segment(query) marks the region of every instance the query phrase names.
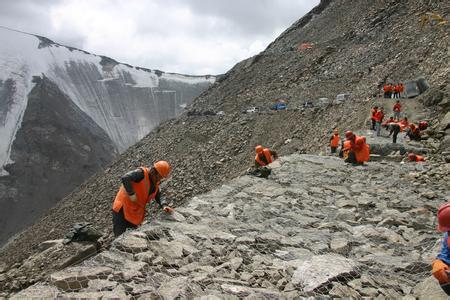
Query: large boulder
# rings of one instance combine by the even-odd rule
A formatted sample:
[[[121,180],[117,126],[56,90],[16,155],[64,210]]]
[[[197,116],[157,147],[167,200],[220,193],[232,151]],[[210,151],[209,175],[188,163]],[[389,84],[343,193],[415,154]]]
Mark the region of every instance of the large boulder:
[[[320,255],[309,258],[299,264],[292,277],[292,284],[302,287],[304,292],[312,292],[323,285],[331,282],[337,278],[351,274],[356,275],[357,264],[351,260],[339,255],[329,254],[324,255]]]
[[[81,289],[87,287],[90,280],[102,279],[106,279],[108,275],[112,273],[112,269],[107,267],[97,267],[79,266],[77,267],[73,267],[54,273],[50,276],[50,280],[52,284],[63,290],[68,291],[76,291]]]

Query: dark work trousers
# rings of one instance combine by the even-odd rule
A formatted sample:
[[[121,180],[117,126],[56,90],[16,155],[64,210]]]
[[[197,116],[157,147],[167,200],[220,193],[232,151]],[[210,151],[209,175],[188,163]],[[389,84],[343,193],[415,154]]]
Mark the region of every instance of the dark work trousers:
[[[391,127],[389,135],[393,134],[393,143],[396,143],[397,141],[397,136],[400,131],[400,125],[396,124],[392,124],[394,125],[391,125]]]
[[[375,130],[376,121],[373,119],[371,119],[372,125],[371,129],[374,130]]]
[[[331,148],[331,152],[332,154],[336,153],[336,151],[337,147],[329,147]]]
[[[122,207],[118,213],[113,210],[112,213],[113,228],[114,236],[116,237],[120,235],[125,232],[128,228],[134,229],[138,227],[137,226],[127,221],[124,216],[123,208]]]
[[[444,292],[448,295],[450,295],[450,284],[444,283],[439,285],[441,286],[441,287]]]
[[[363,165],[363,163],[357,162],[355,153],[353,152],[355,151],[349,151],[349,153],[347,159],[345,161],[346,163],[350,163],[354,166]]]

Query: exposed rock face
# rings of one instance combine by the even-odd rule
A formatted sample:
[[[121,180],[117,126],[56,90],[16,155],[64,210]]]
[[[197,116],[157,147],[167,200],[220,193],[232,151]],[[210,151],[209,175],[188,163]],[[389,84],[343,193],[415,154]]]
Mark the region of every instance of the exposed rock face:
[[[234,179],[212,192],[195,197],[186,205],[176,210],[186,219],[180,221],[166,216],[154,220],[135,231],[127,232],[114,241],[110,248],[76,266],[51,274],[48,292],[58,288],[57,297],[82,297],[88,293],[105,293],[106,289],[124,290],[126,297],[160,297],[167,299],[205,297],[254,297],[287,298],[330,295],[339,296],[400,298],[423,295],[422,291],[413,288],[420,282],[429,290],[429,297],[442,294],[425,279],[429,276],[429,263],[435,249],[429,247],[440,238],[434,227],[434,209],[448,193],[438,182],[421,184],[409,176],[415,169],[414,163],[399,169],[396,162],[372,163],[364,167],[350,167],[338,158],[307,155],[293,155],[284,157],[272,164],[273,170],[268,180],[246,175]],[[27,289],[27,296],[37,295],[44,288],[39,282],[33,295],[33,286]],[[429,199],[424,195],[433,190],[437,198]],[[30,270],[22,267],[21,272],[25,274]]]
[[[214,82],[215,76],[191,76],[172,74],[121,64],[107,57],[93,55],[84,51],[60,45],[44,38],[0,28],[0,174],[0,204],[3,208],[0,214],[0,246],[8,238],[30,224],[87,178],[110,163],[120,153],[141,139],[160,123],[179,115],[190,102]]]
[[[282,279],[274,272],[266,276],[269,266],[288,261],[305,261],[319,255],[335,254],[354,261],[357,266],[354,277],[340,276],[310,293],[344,297],[348,295],[397,299],[404,295],[418,295],[410,288],[429,275],[429,263],[437,250],[438,235],[433,224],[437,206],[448,198],[449,182],[449,166],[439,149],[443,138],[450,133],[436,128],[448,100],[448,56],[446,27],[428,25],[418,28],[418,18],[429,11],[448,12],[448,1],[331,1],[314,15],[293,25],[264,52],[237,65],[196,101],[186,114],[159,127],[130,149],[101,176],[90,179],[59,204],[43,219],[2,250],[0,259],[6,260],[2,290],[17,291],[33,283],[17,274],[36,273],[20,267],[22,261],[36,251],[33,247],[43,241],[60,238],[71,225],[86,217],[107,235],[111,230],[111,202],[119,186],[118,178],[127,171],[159,159],[167,159],[174,166],[171,180],[162,188],[164,196],[184,215],[185,221],[179,222],[180,233],[166,221],[143,228],[149,248],[136,254],[136,259],[149,265],[156,275],[148,279],[146,271],[118,271],[119,278],[129,278],[141,272],[144,278],[118,280],[117,290],[131,290],[144,298],[156,298],[155,293],[163,284],[179,277],[187,277],[196,292],[199,284],[206,296],[215,299],[223,293],[231,294],[230,298],[280,297],[280,292],[291,298],[306,292],[289,283],[295,268],[287,267]],[[382,100],[370,98],[379,93],[383,83],[411,80],[420,76],[426,78],[432,88],[416,98],[401,101],[412,108],[407,117],[414,121],[427,118],[436,134],[427,141],[406,145],[426,149],[428,162],[424,164],[399,164],[396,158],[381,157],[366,167],[351,168],[334,159],[324,164],[314,158],[300,167],[306,170],[317,167],[304,186],[305,174],[275,177],[279,184],[266,187],[268,181],[257,181],[252,189],[254,178],[241,177],[239,186],[229,182],[253,164],[254,148],[258,143],[268,146],[282,155],[294,153],[325,153],[332,127],[337,126],[340,132],[365,128],[371,106]],[[339,105],[301,108],[303,101],[326,96],[331,99],[347,90],[353,96]],[[439,105],[426,108],[422,116],[420,102],[428,103],[430,92],[436,89],[444,95]],[[275,112],[268,109],[285,92],[288,99],[288,110]],[[394,151],[393,147],[381,138],[375,139],[383,153]],[[298,43],[309,40],[316,45],[307,51],[298,50]],[[56,269],[47,264],[37,278],[46,278]],[[211,269],[223,265],[226,271],[213,278],[208,276]],[[249,105],[262,107],[259,113],[241,114]],[[196,197],[223,185],[208,198]],[[265,201],[261,211],[253,210],[252,204]],[[174,251],[167,255],[160,255],[169,244]],[[191,295],[180,279],[180,292]],[[290,175],[283,164],[280,175]],[[294,192],[284,192],[284,185],[290,186]],[[130,261],[131,253],[121,251]],[[204,220],[205,216],[213,215],[212,220]],[[269,256],[268,265],[262,258]]]
[[[81,110],[52,82],[48,78],[37,79],[36,85],[30,93],[27,108],[24,114],[21,127],[12,146],[14,150],[11,157],[16,163],[6,166],[10,176],[0,177],[0,228],[0,243],[5,241],[9,237],[32,223],[74,188],[95,172],[111,162],[118,154],[114,145],[103,129]]]

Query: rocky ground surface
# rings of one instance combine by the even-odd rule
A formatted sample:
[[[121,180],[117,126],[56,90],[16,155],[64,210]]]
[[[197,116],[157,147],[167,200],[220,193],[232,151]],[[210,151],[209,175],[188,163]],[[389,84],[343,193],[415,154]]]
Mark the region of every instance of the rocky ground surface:
[[[400,164],[392,161],[370,162],[367,166],[352,167],[336,157],[293,154],[283,157],[272,165],[273,171],[268,180],[246,175],[238,177],[208,193],[196,196],[170,216],[163,216],[115,240],[107,251],[103,251],[79,264],[55,272],[46,279],[14,295],[11,299],[37,297],[166,299],[185,298],[212,299],[272,299],[314,296],[390,299],[410,299],[421,298],[446,299],[436,282],[430,278],[430,263],[436,252],[440,234],[435,231],[436,207],[450,197],[450,164],[412,163]],[[63,245],[56,243],[40,254],[47,256]]]
[[[368,186],[378,184],[381,192],[367,188],[367,193],[376,195],[376,205],[382,203],[406,216],[406,224],[386,223],[379,223],[390,216],[376,206],[367,208],[363,205],[340,209],[355,210],[355,221],[339,220],[353,227],[372,225],[375,229],[380,226],[401,235],[407,246],[415,245],[413,260],[422,262],[416,276],[407,273],[403,282],[400,278],[403,267],[397,272],[375,273],[402,285],[391,288],[401,295],[414,294],[419,290],[408,291],[408,287],[422,281],[429,273],[428,259],[416,258],[426,252],[425,247],[433,247],[439,237],[434,231],[432,221],[439,204],[445,201],[443,188],[448,190],[448,165],[450,161],[450,127],[448,26],[419,26],[420,17],[430,10],[448,16],[449,1],[366,1],[322,0],[319,8],[290,27],[262,53],[237,65],[197,99],[185,114],[158,127],[140,142],[129,149],[103,172],[93,176],[52,209],[41,220],[18,235],[0,250],[0,290],[6,295],[20,291],[37,282],[48,281],[51,274],[109,246],[111,240],[111,204],[120,184],[119,177],[131,169],[162,159],[168,160],[173,166],[172,178],[162,188],[163,194],[187,220],[177,225],[189,223],[192,217],[182,211],[195,197],[210,192],[240,175],[253,164],[254,148],[257,144],[268,146],[284,156],[295,153],[325,154],[332,128],[338,127],[342,136],[346,129],[362,129],[372,147],[374,163],[353,173],[350,168],[335,169],[343,176],[334,178],[326,168],[315,175],[316,180],[305,188],[305,193],[315,188],[329,194],[328,180],[346,180],[359,173]],[[370,107],[381,102],[389,110],[393,101],[377,98],[384,83],[410,80],[419,77],[425,77],[432,88],[414,99],[402,100],[410,119],[428,119],[431,125],[425,142],[392,145],[387,137],[371,138],[372,133],[366,131]],[[72,244],[63,247],[57,242],[42,242],[61,238],[76,222],[89,221],[104,234],[98,245]],[[364,288],[380,288],[373,294],[390,290],[382,283],[365,281],[364,271],[371,263],[361,262],[352,249],[362,249],[364,245],[354,244],[350,239],[350,251],[340,255],[355,262],[357,271],[351,272]],[[342,92],[352,92],[351,98],[343,103],[309,108],[301,108],[303,101],[326,97],[333,99]],[[396,257],[411,253],[380,246],[391,242],[369,235],[370,243],[362,257],[373,249],[387,252]],[[411,148],[426,154],[428,162],[416,170],[414,165],[400,163]],[[298,224],[297,228],[312,232],[304,237],[306,242],[315,234],[323,236],[323,231],[313,223],[309,225]],[[268,109],[280,95],[287,99],[288,110],[275,112]],[[333,288],[326,284],[310,292],[298,281],[295,285],[299,293],[327,293]],[[164,265],[158,272],[177,279],[180,268]],[[332,250],[315,250],[304,244],[303,248],[312,254],[304,256],[316,262],[315,255],[324,255]],[[421,246],[404,238],[410,233],[428,237]],[[344,228],[330,229],[329,236],[348,236],[351,231]],[[337,193],[325,196],[331,204],[341,200],[357,202],[358,197],[333,198]],[[315,44],[311,51],[298,51],[298,43],[309,41]],[[321,207],[316,216],[297,212],[298,217],[321,218],[328,210]],[[221,246],[234,246],[238,252],[238,243],[256,250],[249,244],[234,241],[229,243],[219,242]],[[364,294],[348,284],[352,280],[329,280]],[[261,107],[258,113],[242,113],[249,106]],[[201,220],[204,216],[203,209],[212,210],[212,205],[197,208]],[[272,290],[283,292],[288,283],[282,289],[260,273],[261,277],[277,287]],[[309,203],[305,208],[305,212],[314,207],[313,200],[298,198]],[[406,205],[405,209],[391,207],[393,201]],[[272,206],[263,207],[268,211],[253,211],[254,215],[268,213]],[[390,175],[391,169],[394,174],[414,174],[407,178]],[[371,168],[386,167],[386,172],[371,171]],[[404,235],[399,226],[413,228]],[[399,183],[389,189],[381,187],[392,182]],[[200,282],[203,294],[210,284]],[[413,224],[423,223],[424,229],[414,229]],[[214,282],[211,290],[224,291]],[[359,211],[367,211],[371,216],[358,216]],[[213,260],[211,265],[216,268],[221,262]],[[417,214],[409,211],[416,208],[423,207]],[[257,288],[250,280],[246,287]],[[242,270],[248,263],[243,256]],[[419,195],[429,192],[430,199]],[[194,248],[203,249],[195,240]],[[192,262],[202,262],[192,255]],[[123,286],[127,279],[116,281]],[[222,259],[231,258],[226,251]],[[152,260],[147,266],[159,265]],[[190,255],[186,250],[181,260]],[[351,185],[344,185],[345,189],[350,190]],[[371,224],[366,218],[375,218]],[[337,275],[329,278],[347,278]],[[237,239],[240,235],[230,231]],[[422,210],[427,217],[422,220]],[[244,273],[239,267],[235,272]],[[292,281],[292,273],[286,279]],[[228,201],[220,206],[227,207]],[[192,280],[189,274],[185,280]]]

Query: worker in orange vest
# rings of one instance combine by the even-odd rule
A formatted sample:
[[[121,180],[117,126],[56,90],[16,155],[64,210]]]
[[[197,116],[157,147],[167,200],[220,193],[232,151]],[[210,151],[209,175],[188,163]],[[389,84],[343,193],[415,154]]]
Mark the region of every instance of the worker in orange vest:
[[[173,209],[166,204],[162,199],[160,194],[159,187],[161,180],[168,178],[171,170],[169,163],[165,161],[157,161],[151,168],[145,167],[141,167],[133,171],[127,173],[121,177],[122,184],[114,200],[112,209],[113,219],[113,232],[116,237],[120,235],[129,228],[137,228],[144,220],[146,204],[154,199],[166,213],[172,213]]]
[[[380,136],[381,132],[381,125],[384,118],[384,112],[382,106],[375,114],[374,116],[375,122],[376,135],[379,136]]]
[[[390,84],[386,84],[386,86],[385,84],[383,88],[384,94],[384,98],[391,98],[393,91],[393,86]]]
[[[429,125],[428,122],[424,121],[420,121],[418,125],[419,130],[425,130],[427,129]]]
[[[263,167],[273,162],[276,158],[277,160],[278,156],[276,152],[264,147],[260,145],[259,145],[255,147],[256,156],[255,157],[255,166],[258,167]]]
[[[363,136],[357,136],[351,131],[346,131],[345,135],[346,139],[350,141],[350,149],[348,157],[345,161],[354,165],[363,165],[365,161],[369,161],[370,157],[370,147],[366,142],[366,138]]]
[[[399,119],[400,121],[401,105],[399,100],[397,100],[395,105],[393,106],[394,118],[394,119],[398,121]]]
[[[448,295],[450,295],[450,254],[450,240],[449,236],[450,228],[450,202],[441,205],[438,211],[438,223],[437,230],[444,233],[439,253],[435,259],[432,264],[432,272],[433,276],[437,279],[443,291]]]
[[[406,135],[410,138],[410,140],[420,141],[421,139],[421,133],[419,128],[414,124],[410,124],[409,127],[409,129]]]
[[[334,131],[333,129],[333,134],[330,139],[330,146],[331,152],[332,154],[336,153],[336,149],[338,148],[340,140],[340,137],[337,129],[335,129]]]
[[[400,86],[401,85],[397,84],[393,87],[394,93],[393,98],[400,98]]]
[[[409,161],[414,162],[424,162],[425,160],[425,158],[423,156],[417,155],[413,153],[409,153],[408,156]]]
[[[400,83],[399,86],[399,99],[401,97],[404,92],[404,87],[403,83]]]
[[[409,122],[407,117],[404,117],[403,120],[399,121],[398,124],[400,125],[401,131],[405,131],[408,127],[409,129]]]
[[[348,157],[349,152],[351,149],[351,141],[346,139],[346,140],[343,141],[341,145],[341,149],[339,155],[339,157],[344,159],[345,161]]]
[[[375,116],[378,110],[378,106],[374,106],[371,110],[371,122],[372,126],[371,129],[375,131],[376,127],[375,129],[376,121]]]

